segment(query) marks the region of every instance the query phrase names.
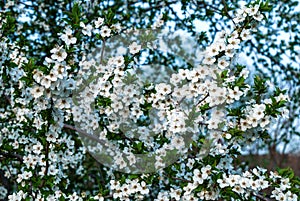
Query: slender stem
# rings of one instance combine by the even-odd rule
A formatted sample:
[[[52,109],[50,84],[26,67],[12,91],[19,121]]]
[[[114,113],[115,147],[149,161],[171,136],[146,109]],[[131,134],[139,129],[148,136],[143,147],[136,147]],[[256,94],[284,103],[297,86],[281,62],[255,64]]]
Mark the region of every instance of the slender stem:
[[[48,141],[46,145],[45,156],[46,164],[44,177],[47,176],[49,167],[49,159],[48,161],[49,153],[49,143]],[[39,188],[45,187],[44,186],[46,182],[46,179],[43,179],[40,185],[39,184]]]
[[[227,5],[225,1],[226,0],[222,0],[222,3],[224,7],[224,11],[226,15],[234,24],[235,25],[236,25],[234,21],[233,20],[233,19],[230,14],[229,14]]]
[[[208,92],[205,96],[205,97],[198,101],[197,105],[198,105],[203,102],[207,97],[208,99],[209,94]]]
[[[10,105],[11,105],[11,101],[9,97],[8,96],[4,94],[4,96],[6,100],[9,104]]]
[[[263,195],[252,193],[253,195],[254,196],[259,199],[265,201],[273,201],[273,199],[269,199],[269,198],[263,196]]]
[[[178,180],[190,183],[193,183],[193,181],[181,178],[175,177],[170,177],[171,179]]]
[[[87,133],[84,131],[80,129],[68,124],[64,124],[63,128],[65,128],[73,130],[78,132],[84,136],[92,140],[94,140],[102,144],[105,142],[101,140],[95,136]]]
[[[193,183],[193,181],[181,178],[175,177],[173,177],[169,175],[164,173],[163,175],[164,175],[169,178],[176,180],[185,181],[183,182]]]
[[[21,162],[23,162],[23,157],[21,155],[14,153],[10,153],[12,152],[8,153],[0,151],[0,155],[2,155],[7,158],[15,158],[19,160]]]

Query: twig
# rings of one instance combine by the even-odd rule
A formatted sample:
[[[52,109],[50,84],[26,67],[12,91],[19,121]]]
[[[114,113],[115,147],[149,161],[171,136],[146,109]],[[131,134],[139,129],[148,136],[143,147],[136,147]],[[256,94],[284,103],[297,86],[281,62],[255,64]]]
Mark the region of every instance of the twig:
[[[78,132],[84,136],[92,140],[94,140],[102,144],[104,144],[104,142],[105,141],[101,140],[95,136],[87,133],[84,131],[80,129],[68,124],[64,124],[63,128],[65,128],[73,130]]]
[[[205,97],[198,101],[197,105],[198,105],[206,99],[209,95],[209,94],[208,92],[205,96]]]
[[[9,97],[5,94],[4,95],[5,98],[9,104],[10,105],[11,105],[11,101]]]
[[[165,176],[172,179],[176,180],[185,181],[183,182],[193,183],[193,181],[181,178],[175,177],[171,177],[171,176],[164,173]]]
[[[234,21],[233,20],[233,19],[230,14],[229,14],[227,5],[225,1],[226,0],[222,0],[222,3],[224,7],[224,11],[226,15],[234,24],[235,25],[236,25]]]
[[[49,159],[48,161],[49,153],[49,144],[47,141],[45,153],[46,152],[45,154],[46,156],[45,155],[46,162],[45,173],[44,177],[47,176],[49,167]],[[45,184],[46,182],[45,178],[43,181],[42,179],[41,185],[40,183],[39,188],[42,188]]]
[[[178,180],[190,183],[193,183],[193,181],[181,178],[174,177],[170,177],[171,179]]]
[[[178,102],[178,106],[179,105],[185,100],[186,96],[185,96]]]
[[[252,193],[253,195],[254,196],[259,199],[265,201],[273,201],[273,199],[269,199],[269,198],[263,196],[263,195]]]
[[[19,160],[21,162],[23,162],[23,157],[21,155],[14,153],[9,152],[9,153],[4,152],[0,151],[0,155],[3,155],[4,157],[11,158],[15,158]]]

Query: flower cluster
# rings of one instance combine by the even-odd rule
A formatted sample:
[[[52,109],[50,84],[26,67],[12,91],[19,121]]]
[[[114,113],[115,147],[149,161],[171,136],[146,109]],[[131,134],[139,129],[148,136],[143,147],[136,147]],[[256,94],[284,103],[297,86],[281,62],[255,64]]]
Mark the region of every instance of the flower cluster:
[[[255,198],[264,198],[264,190],[271,189],[271,193],[268,197],[278,200],[297,200],[299,195],[299,182],[289,170],[267,173],[267,170],[258,167],[250,170],[234,167],[233,161],[244,145],[259,138],[268,129],[275,117],[286,116],[285,104],[289,99],[283,90],[268,91],[265,86],[265,81],[257,76],[252,83],[248,69],[234,62],[238,51],[243,42],[251,38],[251,25],[262,21],[261,5],[256,2],[237,11],[233,21],[236,27],[231,31],[220,31],[212,44],[205,49],[202,62],[190,68],[181,68],[170,73],[168,78],[158,84],[139,77],[141,69],[137,60],[142,59],[143,47],[154,47],[155,31],[164,24],[164,15],[159,16],[155,23],[151,24],[152,29],[142,33],[136,30],[123,41],[126,46],[124,54],[109,57],[104,52],[110,38],[119,33],[123,33],[123,27],[114,18],[113,13],[97,14],[92,18],[81,13],[80,7],[85,8],[85,4],[68,5],[73,12],[60,12],[67,14],[60,24],[61,31],[46,50],[42,49],[44,57],[38,61],[28,53],[30,47],[21,47],[19,42],[2,35],[2,31],[10,30],[8,22],[12,22],[11,17],[4,18],[0,12],[0,26],[6,25],[6,30],[1,30],[0,49],[1,53],[0,62],[4,67],[0,69],[0,93],[3,98],[0,102],[0,172],[1,176],[0,199],[19,200],[150,200],[160,201],[165,200],[247,200]],[[14,6],[14,1],[8,1],[5,5],[6,10]],[[38,22],[38,26],[49,29],[49,25]],[[5,185],[6,180],[11,183]]]

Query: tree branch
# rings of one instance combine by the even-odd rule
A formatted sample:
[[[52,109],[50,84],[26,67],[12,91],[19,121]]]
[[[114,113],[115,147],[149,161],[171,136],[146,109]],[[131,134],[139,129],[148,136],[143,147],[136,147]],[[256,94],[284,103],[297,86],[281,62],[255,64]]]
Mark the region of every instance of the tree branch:
[[[94,140],[100,143],[103,143],[103,141],[98,138],[97,137],[87,133],[84,131],[80,129],[68,124],[64,124],[63,127],[64,128],[70,129],[78,132],[84,136],[92,140]]]
[[[19,160],[21,162],[23,162],[23,156],[20,155],[15,153],[10,152],[8,153],[1,151],[0,150],[0,155],[2,155],[7,158],[15,158]]]
[[[269,198],[262,196],[264,195],[252,193],[253,195],[254,196],[259,199],[265,201],[272,201],[274,200]]]

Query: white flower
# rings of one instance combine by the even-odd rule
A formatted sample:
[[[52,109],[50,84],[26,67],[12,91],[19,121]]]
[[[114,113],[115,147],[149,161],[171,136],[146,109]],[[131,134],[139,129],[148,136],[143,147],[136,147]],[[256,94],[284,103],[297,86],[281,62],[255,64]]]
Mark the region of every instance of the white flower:
[[[287,201],[284,193],[281,192],[277,194],[275,198],[277,199],[275,200],[286,201]]]
[[[264,117],[260,120],[260,126],[263,128],[267,126],[270,122],[270,117],[266,116]]]
[[[228,43],[229,43],[227,47],[230,49],[238,49],[239,48],[240,40],[241,39],[231,37],[229,38],[228,39]]]
[[[52,176],[58,175],[56,174],[60,171],[53,165],[50,165],[48,169],[48,174],[50,175],[54,175]]]
[[[103,23],[104,22],[104,18],[99,17],[94,23],[95,23],[95,28],[99,28]]]
[[[232,190],[237,193],[239,194],[243,194],[245,191],[241,186],[237,185],[236,184]]]
[[[129,165],[132,165],[136,163],[136,156],[134,154],[130,153],[131,154],[127,155],[127,158],[129,162]]]
[[[49,89],[51,85],[51,81],[48,77],[44,77],[41,82],[41,85],[48,89],[48,87]]]
[[[224,69],[229,66],[229,62],[228,62],[223,58],[222,58],[218,60],[218,66],[220,69]]]
[[[239,181],[239,185],[243,188],[245,189],[249,187],[250,187],[250,179],[246,178],[241,178]]]
[[[114,190],[119,188],[120,186],[120,182],[116,180],[110,180],[110,189]]]
[[[170,194],[171,198],[173,198],[177,201],[179,201],[181,196],[182,191],[183,190],[179,189],[174,190],[172,187],[171,190]]]
[[[125,61],[123,56],[116,56],[118,57],[114,57],[113,61],[113,65],[114,64],[118,67],[122,66],[123,65]]]
[[[234,23],[239,23],[244,21],[245,19],[245,18],[241,16],[237,16],[233,19]]]
[[[111,25],[111,29],[112,29],[117,32],[120,32],[122,28],[120,23],[118,21],[118,23]]]
[[[160,83],[156,85],[155,88],[155,89],[159,95],[160,94],[165,95],[170,93],[171,91],[171,86],[167,84],[163,83]]]
[[[217,32],[215,37],[215,41],[221,41],[225,39],[226,35],[226,31],[222,30],[224,31],[219,31]]]
[[[177,150],[178,148],[178,150],[183,148],[185,144],[184,141],[183,137],[179,136],[175,136],[177,137],[172,138],[171,143]]]
[[[80,27],[82,27],[83,28],[82,33],[85,35],[91,36],[92,32],[91,32],[93,28],[89,23],[87,26],[82,22],[80,22]]]
[[[122,169],[126,167],[127,165],[127,164],[123,158],[122,156],[116,156],[115,160],[115,164],[118,166],[119,166],[120,169]]]
[[[262,119],[264,116],[264,112],[266,107],[265,104],[255,104],[254,107],[254,111],[253,109],[252,116],[253,116],[258,119]]]
[[[209,174],[211,173],[211,166],[209,165],[206,166],[201,168],[202,176],[203,179],[207,179]]]
[[[257,179],[259,180],[256,180],[257,185],[262,189],[265,189],[269,187],[269,182],[265,180],[261,179]]]
[[[111,32],[111,29],[107,26],[103,26],[100,31],[101,36],[104,38],[105,37],[109,37]]]
[[[13,193],[13,194],[8,196],[8,200],[11,201],[21,201],[22,200],[22,196],[19,195],[15,193]]]
[[[104,201],[104,197],[100,194],[97,195],[92,198],[95,200],[101,201]]]
[[[285,95],[281,93],[279,96],[275,97],[276,101],[289,100],[289,99],[288,95]]]
[[[243,41],[249,39],[250,35],[250,30],[248,29],[243,29],[243,30],[240,35],[240,36]]]
[[[52,59],[55,60],[59,61],[60,62],[64,61],[66,59],[67,55],[66,51],[62,48],[64,47],[62,46],[54,48],[49,52],[54,53],[51,56]]]
[[[211,130],[215,129],[218,129],[218,124],[221,123],[221,120],[219,119],[210,118],[206,123],[208,124],[208,129],[213,129]]]
[[[212,65],[216,60],[216,58],[214,57],[205,57],[203,61],[203,64],[210,65]]]
[[[141,45],[139,45],[135,42],[133,42],[129,47],[129,51],[131,54],[135,54],[139,52],[141,49]]]
[[[21,183],[23,179],[23,174],[18,174],[18,177],[16,181],[18,182],[16,183]]]
[[[32,172],[30,171],[27,171],[23,172],[23,179],[27,180],[31,178],[32,176]]]
[[[282,109],[281,114],[282,117],[286,119],[290,118],[289,117],[289,110],[287,108],[283,108],[285,109]]]
[[[236,185],[236,183],[237,185],[240,179],[240,176],[238,175],[229,175],[227,179],[226,177],[226,181],[229,185],[230,186],[232,187]]]
[[[204,180],[202,176],[202,174],[199,169],[194,169],[193,174],[193,181],[199,183],[197,184],[201,184],[205,181]]]
[[[72,201],[76,201],[80,198],[79,197],[76,193],[75,191],[73,194],[68,196],[68,198]]]
[[[220,188],[224,188],[230,185],[225,181],[227,180],[223,179],[218,179],[217,182],[219,184]]]
[[[250,180],[250,188],[255,191],[256,190],[261,186],[258,186],[257,182],[253,180]]]
[[[40,83],[40,82],[43,77],[43,73],[40,71],[36,69],[33,71],[33,78],[36,82]]]
[[[225,55],[229,57],[233,57],[234,55],[234,50],[227,47],[225,51]]]
[[[255,20],[260,21],[262,20],[264,16],[259,12],[257,12],[253,17]]]
[[[247,78],[249,74],[249,69],[248,71],[245,67],[241,72],[240,75],[244,78],[246,79]]]
[[[234,39],[238,38],[239,35],[237,31],[236,30],[234,31],[230,34],[230,38],[234,38]]]
[[[66,108],[70,108],[70,101],[67,99],[58,99],[55,104],[56,107],[60,109]]]
[[[228,89],[228,93],[229,97],[233,99],[238,100],[241,98],[239,97],[243,95],[243,92],[239,90],[239,87],[237,86],[236,85],[232,91],[232,89]]]
[[[37,143],[39,144],[33,145],[32,149],[33,147],[33,152],[38,155],[40,154],[42,149],[43,149],[43,147],[41,143]]]
[[[42,96],[44,91],[44,88],[37,85],[31,89],[31,93],[35,99],[36,99]]]
[[[289,178],[283,178],[285,179],[281,179],[280,189],[281,191],[285,191],[287,189],[291,188],[291,187],[290,183]]]
[[[65,45],[75,44],[77,42],[77,38],[72,36],[72,31],[69,27],[65,30],[65,34],[63,34],[59,37],[67,44]]]
[[[256,4],[253,8],[253,6],[249,6],[251,7],[245,9],[245,12],[249,14],[248,15],[252,16],[256,14],[258,11],[259,7],[260,6]]]
[[[212,44],[212,45],[208,47],[206,51],[207,51],[207,55],[210,57],[211,57],[215,56],[219,54],[220,48],[218,45],[219,44]]]
[[[50,71],[49,75],[46,76],[47,78],[53,82],[57,81],[57,75],[55,73],[51,72]]]

